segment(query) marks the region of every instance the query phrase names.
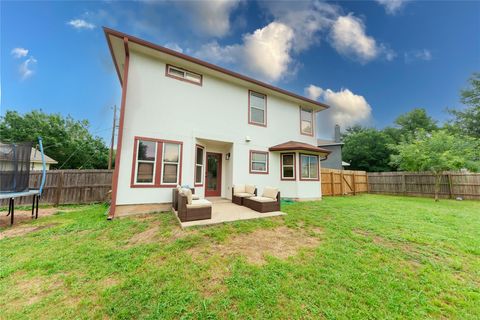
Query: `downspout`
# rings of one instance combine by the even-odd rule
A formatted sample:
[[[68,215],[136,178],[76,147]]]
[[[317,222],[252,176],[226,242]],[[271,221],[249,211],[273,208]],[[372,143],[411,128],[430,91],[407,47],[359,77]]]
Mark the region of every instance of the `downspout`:
[[[125,60],[123,74],[122,91],[122,95],[120,111],[119,126],[116,155],[115,158],[115,165],[112,182],[112,191],[111,204],[107,220],[111,220],[115,217],[116,206],[118,187],[118,180],[120,167],[121,153],[123,137],[123,131],[125,111],[126,98],[128,81],[129,61],[129,55],[128,38],[124,36],[123,40],[124,44],[125,56]]]

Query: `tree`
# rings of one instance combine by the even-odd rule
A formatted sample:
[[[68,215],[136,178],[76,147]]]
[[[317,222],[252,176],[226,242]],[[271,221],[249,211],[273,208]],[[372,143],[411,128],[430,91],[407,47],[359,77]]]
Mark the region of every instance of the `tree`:
[[[395,124],[397,125],[401,135],[407,139],[412,138],[416,131],[423,130],[427,132],[431,132],[438,129],[437,122],[427,115],[426,109],[420,108],[416,108],[411,111],[401,115],[395,120]]]
[[[391,155],[391,164],[397,166],[400,170],[411,171],[429,171],[435,176],[435,201],[438,201],[438,194],[440,187],[440,182],[442,174],[446,171],[464,168],[477,172],[480,168],[480,155],[477,151],[480,145],[478,140],[468,137],[464,137],[453,135],[445,130],[440,130],[429,133],[423,130],[419,130],[412,141],[404,141],[396,145],[389,146],[398,154]]]
[[[451,131],[460,134],[466,135],[480,139],[480,73],[475,73],[469,78],[470,88],[461,91],[461,102],[468,107],[464,110],[446,109],[450,114],[454,116],[454,119],[450,121],[446,127]]]
[[[388,147],[388,145],[394,142],[391,137],[381,131],[371,128],[354,127],[347,129],[347,133],[343,137],[344,145],[342,149],[342,156],[343,160],[351,163],[350,169],[363,170],[373,172],[391,171],[392,167],[389,162],[391,151]]]
[[[58,161],[57,168],[70,169],[107,168],[108,158],[108,148],[100,137],[94,137],[89,131],[89,124],[87,120],[78,121],[69,116],[65,117],[59,114],[47,114],[39,110],[35,110],[22,115],[15,111],[8,111],[0,119],[0,136],[3,142],[22,142],[27,141],[36,142],[39,135],[42,137],[45,151],[46,154]]]

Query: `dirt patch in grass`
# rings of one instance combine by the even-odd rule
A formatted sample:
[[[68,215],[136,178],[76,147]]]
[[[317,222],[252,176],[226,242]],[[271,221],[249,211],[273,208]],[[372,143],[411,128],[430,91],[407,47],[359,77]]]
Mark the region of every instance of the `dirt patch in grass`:
[[[17,298],[12,301],[12,304],[19,307],[24,306],[29,306],[34,304],[40,301],[44,298],[48,296],[55,291],[60,289],[64,286],[64,282],[57,277],[36,276],[32,278],[23,278],[19,280],[14,284],[15,290],[22,294]]]
[[[249,263],[257,265],[262,265],[266,263],[265,257],[269,255],[280,259],[284,259],[296,255],[299,250],[305,248],[315,248],[321,241],[319,237],[308,235],[305,231],[282,226],[272,229],[260,229],[249,233],[237,235],[229,239],[224,243],[208,245],[204,250],[195,247],[188,250],[188,253],[197,259],[206,257],[215,254],[225,257],[228,256],[241,255],[245,257]]]
[[[31,214],[31,210],[15,210],[14,217],[14,226],[20,224],[24,222],[32,221]],[[39,208],[39,212],[38,214],[39,218],[46,216],[50,216],[55,214],[59,212],[68,212],[76,210],[74,209],[61,209],[53,207],[47,208]],[[10,227],[10,216],[7,216],[8,211],[3,211],[3,209],[0,213],[0,228]]]
[[[127,247],[130,247],[141,244],[145,244],[154,242],[159,239],[159,227],[158,225],[150,228],[142,232],[136,234],[132,237],[130,238],[128,242]]]
[[[0,232],[0,240],[4,239],[5,238],[9,238],[21,236],[34,232],[38,231],[55,226],[56,225],[57,225],[55,222],[54,224],[50,224],[38,226],[14,226],[11,228],[4,230]]]

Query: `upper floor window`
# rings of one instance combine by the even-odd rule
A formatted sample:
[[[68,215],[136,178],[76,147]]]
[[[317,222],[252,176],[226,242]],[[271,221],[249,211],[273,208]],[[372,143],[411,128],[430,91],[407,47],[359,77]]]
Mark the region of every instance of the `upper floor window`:
[[[197,145],[196,148],[195,170],[195,185],[199,186],[204,184],[203,183],[204,162],[204,147]]]
[[[267,96],[253,91],[249,91],[249,123],[257,125],[266,126],[267,122]]]
[[[285,153],[281,154],[281,179],[284,180],[295,180],[295,153]]]
[[[134,160],[131,181],[131,187],[171,187],[180,184],[181,178],[181,169],[180,171],[182,152],[182,142],[140,137],[136,137],[134,147]]]
[[[166,75],[170,77],[200,85],[202,85],[202,75],[193,72],[177,67],[172,66],[167,64],[166,69]]]
[[[313,110],[309,109],[305,109],[301,107],[300,110],[300,119],[301,133],[307,135],[313,136]]]
[[[268,174],[268,152],[259,151],[255,151],[251,150],[250,153],[250,173],[257,173]]]
[[[300,160],[301,180],[319,180],[318,167],[318,156],[314,155],[300,154]]]

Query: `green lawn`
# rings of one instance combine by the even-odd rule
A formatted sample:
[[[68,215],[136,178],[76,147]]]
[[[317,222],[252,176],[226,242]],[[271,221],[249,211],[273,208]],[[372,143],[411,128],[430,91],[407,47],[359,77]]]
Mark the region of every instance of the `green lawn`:
[[[437,203],[430,199],[369,195],[327,198],[319,202],[285,204],[281,209],[289,214],[280,218],[256,220],[181,231],[171,213],[161,213],[143,217],[105,220],[106,207],[101,205],[86,206],[26,223],[15,228],[45,226],[25,235],[0,239],[0,319],[80,318],[221,319],[299,318],[320,319],[454,318],[459,319],[478,319],[480,315],[480,202],[443,200]]]

